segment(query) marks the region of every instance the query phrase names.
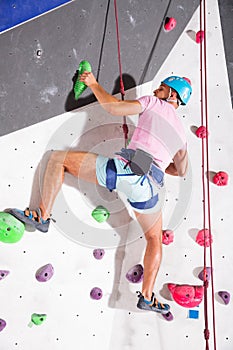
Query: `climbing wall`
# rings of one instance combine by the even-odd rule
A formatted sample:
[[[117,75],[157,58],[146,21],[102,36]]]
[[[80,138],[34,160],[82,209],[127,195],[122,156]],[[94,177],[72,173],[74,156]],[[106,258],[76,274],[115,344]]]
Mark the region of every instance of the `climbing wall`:
[[[130,282],[125,276],[133,266],[143,263],[145,238],[123,196],[67,176],[61,192],[58,196],[52,213],[53,221],[48,233],[26,230],[21,240],[16,243],[1,243],[0,248],[0,295],[2,301],[0,315],[0,340],[1,350],[18,349],[22,350],[57,349],[127,349],[138,350],[144,348],[168,349],[173,347],[194,350],[204,348],[204,314],[203,303],[194,308],[184,308],[174,301],[167,287],[167,283],[197,285],[203,284],[198,276],[203,268],[203,247],[196,243],[196,237],[203,224],[201,164],[201,139],[194,133],[201,123],[200,108],[199,46],[194,39],[199,28],[199,10],[197,9],[158,72],[151,80],[127,91],[126,98],[132,99],[152,92],[164,77],[173,74],[190,77],[193,88],[193,95],[189,105],[178,110],[187,133],[190,167],[186,177],[179,179],[167,176],[163,206],[164,230],[173,230],[174,240],[163,246],[163,260],[154,291],[161,300],[170,304],[173,321],[156,314],[144,312],[136,308],[137,298],[136,293],[141,287],[141,280],[137,283]],[[223,350],[232,349],[232,300],[227,304],[219,295],[220,290],[232,293],[233,283],[231,277],[233,264],[231,251],[232,239],[230,229],[232,186],[230,156],[233,152],[230,132],[232,128],[232,110],[217,1],[213,0],[207,10],[207,62],[209,109],[210,186],[213,247],[214,296],[217,348]],[[0,144],[2,157],[0,190],[1,194],[1,208],[33,206],[37,203],[40,193],[40,186],[46,161],[52,149],[76,149],[97,152],[110,156],[123,145],[122,122],[121,118],[110,116],[95,102],[69,112],[61,114],[1,137]],[[110,217],[100,224],[92,215],[93,210],[100,205],[108,209]],[[218,186],[213,183],[213,175],[222,170],[229,174],[228,186]],[[211,291],[209,286],[208,296],[210,348],[213,349],[213,333]],[[133,116],[128,119],[131,134],[138,116]],[[162,32],[169,38],[172,32]],[[40,269],[45,266],[44,274]]]

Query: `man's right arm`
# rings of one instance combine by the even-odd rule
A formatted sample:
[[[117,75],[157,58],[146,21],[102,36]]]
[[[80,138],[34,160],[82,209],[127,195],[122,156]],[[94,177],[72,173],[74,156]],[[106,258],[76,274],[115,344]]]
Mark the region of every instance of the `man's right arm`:
[[[84,72],[80,77],[80,81],[84,82],[92,91],[100,104],[106,111],[113,115],[121,116],[128,115],[133,115],[138,114],[142,112],[142,108],[140,102],[136,100],[120,100],[105,91],[101,85],[97,82],[94,76],[91,72]]]

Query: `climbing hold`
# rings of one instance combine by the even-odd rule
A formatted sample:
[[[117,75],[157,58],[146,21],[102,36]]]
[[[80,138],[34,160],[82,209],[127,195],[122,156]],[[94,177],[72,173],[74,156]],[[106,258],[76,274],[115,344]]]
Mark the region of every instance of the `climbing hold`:
[[[0,319],[0,333],[6,326],[6,321],[2,319]]]
[[[40,325],[46,320],[47,316],[46,314],[39,314],[33,313],[31,317],[31,322],[36,325]]]
[[[167,31],[170,31],[174,29],[177,23],[176,19],[172,17],[166,17],[164,25],[164,29]]]
[[[207,130],[205,126],[202,126],[198,127],[195,133],[198,138],[202,138],[203,139],[207,137],[207,133],[208,135],[210,134],[206,132],[208,131]]]
[[[105,253],[104,249],[95,249],[93,252],[93,256],[98,260],[102,259]]]
[[[213,238],[208,229],[201,229],[203,230],[199,230],[197,235],[196,238],[196,244],[197,242],[200,246],[204,246],[209,247],[213,242]]]
[[[168,245],[173,242],[174,238],[174,232],[171,230],[166,229],[168,230],[163,230],[162,235],[162,243],[166,245]]]
[[[188,314],[188,318],[194,319],[198,319],[199,317],[199,311],[197,310],[189,310]]]
[[[97,287],[96,287],[92,289],[90,293],[90,297],[95,300],[97,300],[101,299],[103,294],[101,289]]]
[[[54,273],[54,269],[52,265],[51,264],[47,264],[38,269],[35,276],[36,276],[36,279],[40,282],[46,282],[51,279]]]
[[[7,277],[10,272],[11,271],[5,270],[0,270],[0,280],[1,280]]]
[[[126,277],[129,282],[134,283],[140,283],[143,279],[143,266],[140,264],[138,264],[134,266],[127,272]]]
[[[0,212],[0,241],[4,242],[5,243],[15,243],[19,241],[22,237],[24,233],[25,227],[23,223],[10,214],[6,212]]]
[[[101,206],[97,206],[92,212],[92,216],[96,221],[100,223],[104,222],[109,218],[110,214],[108,210],[107,209],[100,205]]]
[[[169,311],[168,313],[164,314],[161,315],[168,321],[172,321],[174,317],[173,316],[171,312]]]
[[[213,182],[218,186],[226,186],[228,182],[228,174],[225,172],[221,171],[217,173],[216,173],[213,178]]]
[[[196,35],[196,43],[201,43],[204,39],[204,31],[201,30],[197,32]]]
[[[225,304],[227,305],[230,301],[230,293],[226,291],[219,291],[218,294],[222,299],[224,303]]]
[[[168,288],[171,293],[173,298],[175,302],[184,307],[190,308],[198,306],[201,302],[203,298],[204,290],[204,286],[181,285],[170,283],[168,283]]]
[[[91,66],[89,62],[85,60],[84,60],[80,62],[78,69],[78,76],[76,81],[74,85],[75,100],[79,100],[78,99],[83,92],[84,92],[87,87],[87,86],[84,82],[80,82],[79,79],[80,75],[85,71],[91,72],[92,71]]]
[[[211,267],[206,267],[206,272],[205,270],[203,267],[203,270],[199,273],[198,278],[203,281],[205,280],[209,281],[211,276]],[[204,270],[205,272],[205,276],[204,274]]]

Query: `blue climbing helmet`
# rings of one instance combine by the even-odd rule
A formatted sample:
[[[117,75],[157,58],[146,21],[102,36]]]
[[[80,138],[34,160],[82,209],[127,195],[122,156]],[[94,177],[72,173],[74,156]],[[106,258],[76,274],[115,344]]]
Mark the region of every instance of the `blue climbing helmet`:
[[[174,90],[178,93],[178,97],[181,102],[181,105],[186,105],[188,102],[190,98],[192,93],[192,89],[190,80],[188,78],[176,76],[171,76],[162,81],[162,82]]]

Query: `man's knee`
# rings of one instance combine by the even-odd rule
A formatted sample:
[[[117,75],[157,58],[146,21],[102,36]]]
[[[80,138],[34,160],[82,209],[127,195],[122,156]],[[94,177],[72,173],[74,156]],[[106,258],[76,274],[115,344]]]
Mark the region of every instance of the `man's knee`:
[[[50,155],[48,160],[48,164],[56,166],[56,165],[61,164],[59,165],[64,165],[66,154],[67,153],[63,151],[59,151],[55,150],[57,151],[52,151]]]

